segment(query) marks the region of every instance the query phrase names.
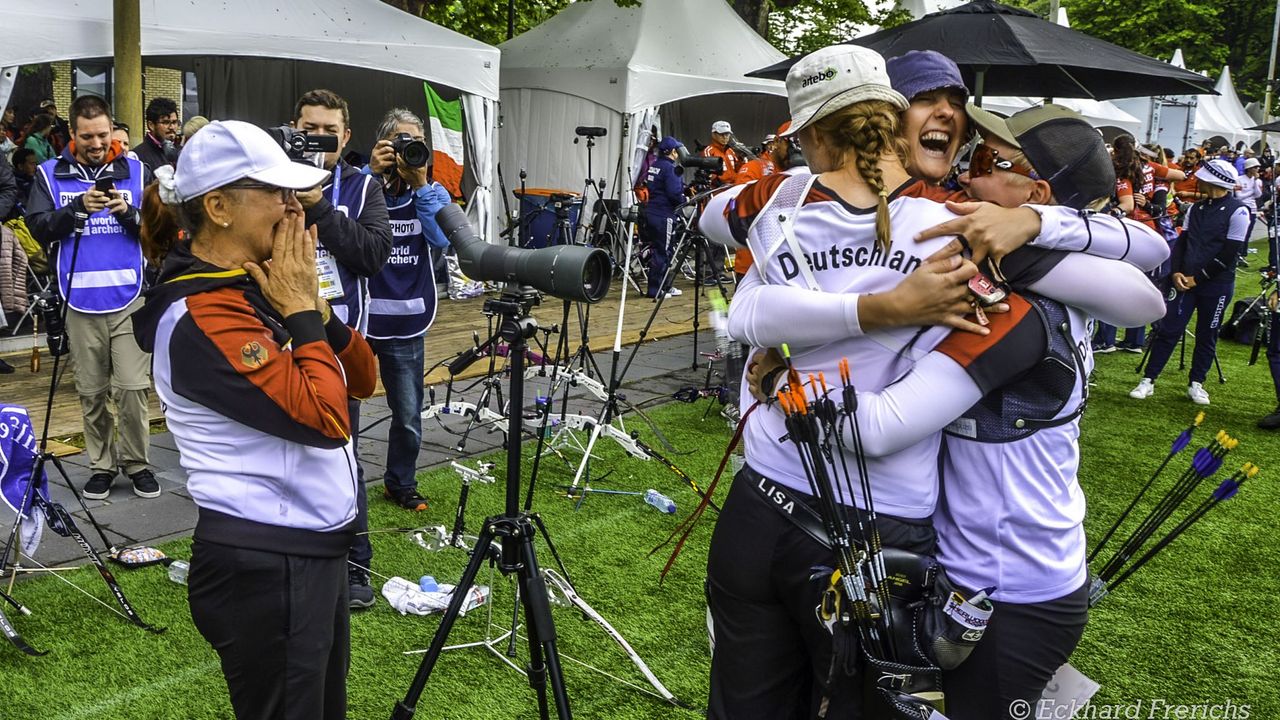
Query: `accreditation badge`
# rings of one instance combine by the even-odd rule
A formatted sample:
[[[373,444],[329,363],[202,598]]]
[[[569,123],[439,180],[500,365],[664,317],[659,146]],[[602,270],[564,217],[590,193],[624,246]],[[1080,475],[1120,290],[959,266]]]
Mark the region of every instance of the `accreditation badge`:
[[[341,299],[345,294],[335,258],[326,251],[322,251],[317,254],[316,263],[320,297],[326,300],[332,301]]]

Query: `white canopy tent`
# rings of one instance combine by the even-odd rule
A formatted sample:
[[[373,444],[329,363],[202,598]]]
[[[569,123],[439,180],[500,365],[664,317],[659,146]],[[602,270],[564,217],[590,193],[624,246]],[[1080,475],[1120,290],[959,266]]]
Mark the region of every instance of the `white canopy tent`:
[[[1136,98],[1117,102],[1121,107],[1142,119],[1143,125],[1140,137],[1152,140],[1177,152],[1212,138],[1217,138],[1233,145],[1242,141],[1248,144],[1258,142],[1260,134],[1244,129],[1257,124],[1242,104],[1232,82],[1229,68],[1225,66],[1215,86],[1218,95]],[[1173,66],[1185,68],[1182,51],[1178,48],[1170,61]]]
[[[462,94],[473,188],[467,211],[478,228],[492,227],[491,184],[498,90],[499,50],[403,12],[377,0],[221,0],[212,3],[193,0],[141,0],[141,50],[143,57],[252,59],[271,58],[329,64],[334,73],[355,68],[449,86]],[[3,10],[6,26],[23,30],[9,33],[0,49],[0,63],[5,78],[16,65],[113,56],[112,4],[103,0],[6,0]],[[257,64],[224,69],[231,90],[243,98],[262,90]],[[11,84],[0,80],[0,108],[6,103]],[[268,102],[286,102],[291,110],[294,94],[284,99],[269,97]],[[387,107],[364,108],[379,116]],[[263,122],[262,118],[240,117],[247,120]],[[288,119],[274,116],[268,122]]]
[[[646,0],[637,7],[619,7],[611,0],[573,3],[551,19],[499,46],[503,54],[501,160],[508,179],[514,184],[517,171],[526,170],[530,186],[580,191],[588,174],[588,153],[581,143],[575,146],[574,128],[578,126],[603,126],[609,134],[599,139],[591,157],[591,176],[609,180],[606,197],[627,189],[655,125],[685,142],[693,151],[695,138],[708,140],[711,121],[727,119],[743,142],[754,143],[786,119],[785,87],[781,82],[743,77],[747,72],[777,62],[785,57],[743,22],[723,0]]]
[[[1260,133],[1244,129],[1257,124],[1244,108],[1234,87],[1229,67],[1224,65],[1222,72],[1215,86],[1218,95],[1202,97],[1197,109],[1196,128],[1202,138],[1218,134],[1233,144],[1243,141],[1248,146],[1259,140]]]

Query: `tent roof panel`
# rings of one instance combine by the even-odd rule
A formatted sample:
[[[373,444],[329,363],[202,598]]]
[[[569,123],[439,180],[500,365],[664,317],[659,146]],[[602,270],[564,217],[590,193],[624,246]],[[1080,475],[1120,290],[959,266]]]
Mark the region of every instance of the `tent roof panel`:
[[[213,55],[271,57],[335,63],[402,74],[444,84],[491,100],[498,97],[499,50],[398,10],[376,0],[279,0],[269,3],[241,0],[141,0],[143,55]],[[49,3],[36,0],[11,0],[4,9],[6,21],[27,31],[7,41],[0,64],[12,65],[112,55],[112,6],[100,0]]]
[[[691,96],[733,92],[759,92],[783,96],[786,88],[778,81],[762,81],[743,77],[748,70],[783,59],[783,55],[750,29],[723,0],[646,0],[637,7],[619,7],[613,2],[575,2],[551,19],[501,45],[504,72],[501,79],[502,89],[533,87],[584,97],[625,113]]]

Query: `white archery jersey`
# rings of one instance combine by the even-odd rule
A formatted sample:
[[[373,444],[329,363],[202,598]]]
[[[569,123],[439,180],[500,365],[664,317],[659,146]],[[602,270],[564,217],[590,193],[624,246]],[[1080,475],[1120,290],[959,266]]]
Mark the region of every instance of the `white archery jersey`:
[[[889,291],[953,238],[945,237],[916,243],[915,234],[956,217],[941,204],[921,198],[890,196],[891,244],[887,252],[876,246],[875,209],[855,209],[842,202],[820,184],[815,184],[798,210],[793,204],[782,213],[793,214],[794,243],[771,241],[772,247],[762,248],[762,223],[769,221],[770,211],[761,212],[751,228],[751,247],[755,261],[750,273],[760,273],[763,266],[765,283],[807,286],[800,263],[806,263],[819,290],[830,293],[869,293]],[[803,377],[822,373],[829,387],[839,385],[838,362],[847,357],[858,389],[879,390],[898,379],[947,335],[947,328],[902,327],[853,337],[843,336],[833,327],[831,343],[806,347],[789,344],[794,364]],[[939,437],[936,433],[929,438],[888,456],[866,459],[877,511],[915,520],[930,517],[936,505]],[[795,445],[786,439],[783,411],[775,406],[760,406],[747,421],[743,436],[747,462],[760,473],[793,490],[811,494]],[[741,395],[744,414],[752,401],[744,381]],[[760,202],[744,191],[735,202]],[[856,466],[852,453],[847,453],[846,464],[851,470]],[[731,206],[729,212],[749,212]],[[859,494],[854,497],[859,506],[864,505]]]
[[[933,520],[939,543],[938,557],[955,583],[972,590],[995,587],[992,597],[999,601],[1023,604],[1055,600],[1079,588],[1087,578],[1085,538],[1082,523],[1087,505],[1077,478],[1079,463],[1079,419],[1054,427],[1043,428],[1025,438],[1004,442],[980,442],[964,437],[969,431],[963,418],[949,425],[944,440],[941,499]],[[1090,343],[1094,323],[1080,311],[1068,306],[1073,342],[1084,365],[1085,378],[1094,369]],[[1079,380],[1070,398],[1056,417],[1065,417],[1080,407],[1082,389]]]

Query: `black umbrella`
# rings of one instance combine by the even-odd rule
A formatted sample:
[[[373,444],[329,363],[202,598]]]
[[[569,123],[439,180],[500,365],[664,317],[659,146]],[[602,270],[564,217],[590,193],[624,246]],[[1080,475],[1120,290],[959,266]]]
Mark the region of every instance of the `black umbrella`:
[[[1267,132],[1280,132],[1280,120],[1270,122],[1247,128],[1249,130]]]
[[[958,64],[979,105],[983,94],[997,95],[1107,99],[1161,95],[1216,94],[1211,79],[1045,20],[1031,12],[1003,5],[992,0],[976,0],[955,8],[931,14],[901,26],[854,39],[848,42],[872,48],[888,59],[913,50],[937,50]],[[748,74],[752,76],[782,80],[797,57]]]

